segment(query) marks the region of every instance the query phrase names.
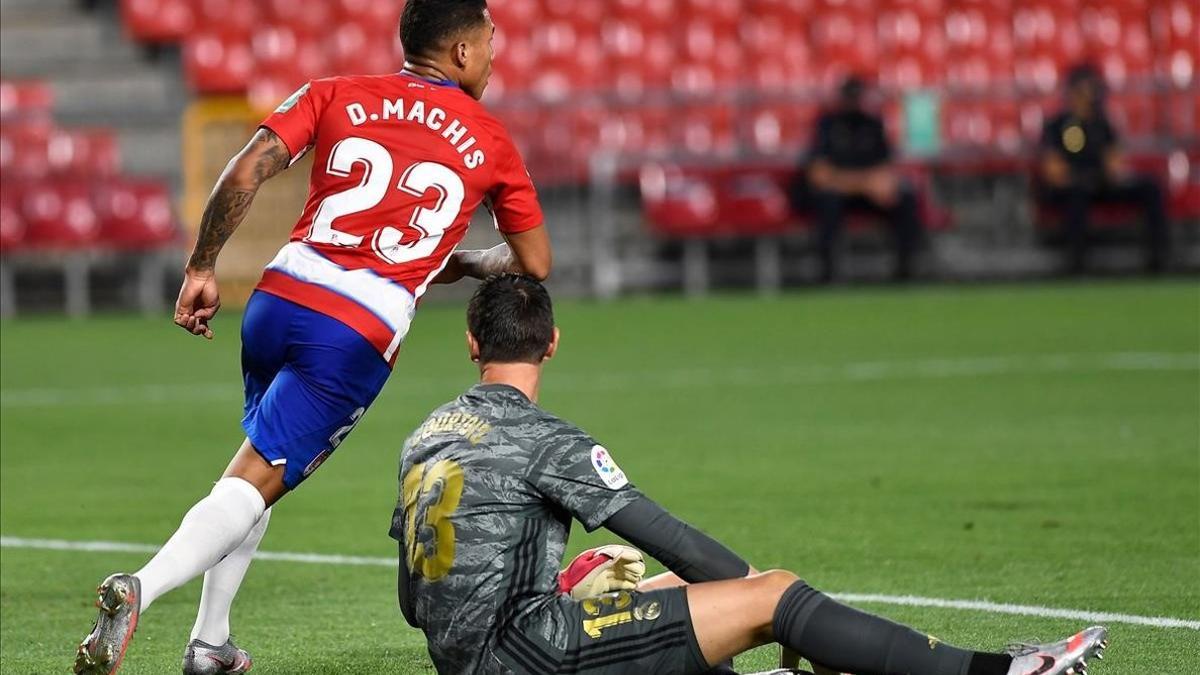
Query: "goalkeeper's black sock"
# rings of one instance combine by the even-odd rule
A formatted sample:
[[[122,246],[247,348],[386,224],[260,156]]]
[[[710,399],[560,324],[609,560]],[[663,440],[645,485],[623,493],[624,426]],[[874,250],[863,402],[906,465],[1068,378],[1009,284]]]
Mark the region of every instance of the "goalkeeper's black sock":
[[[851,672],[863,675],[1005,675],[1012,658],[1003,655],[982,654],[949,646],[934,637],[919,633],[896,623],[840,604],[798,580],[785,591],[775,612],[773,626],[776,640],[813,662],[841,672]]]
[[[733,668],[733,664],[732,660],[730,660],[716,665],[704,675],[739,675]]]

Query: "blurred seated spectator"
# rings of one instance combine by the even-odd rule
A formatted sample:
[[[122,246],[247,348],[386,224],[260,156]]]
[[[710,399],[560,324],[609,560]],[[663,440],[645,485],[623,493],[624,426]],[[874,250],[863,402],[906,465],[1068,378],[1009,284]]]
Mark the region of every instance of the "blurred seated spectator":
[[[837,106],[818,117],[805,175],[806,179],[793,196],[794,203],[811,211],[815,219],[818,249],[821,260],[821,282],[829,282],[837,277],[835,246],[847,210],[865,210],[887,218],[893,232],[896,256],[894,278],[902,281],[912,274],[912,259],[920,239],[922,229],[915,190],[900,177],[892,161],[892,153],[881,117],[867,106],[867,82],[853,75],[841,84]]]
[[[1118,137],[1105,112],[1103,81],[1098,71],[1091,65],[1078,65],[1067,76],[1065,110],[1046,122],[1043,130],[1037,180],[1037,194],[1041,206],[1061,210],[1067,247],[1067,265],[1072,274],[1086,271],[1089,234],[1089,213],[1093,206],[1118,204],[1138,207],[1144,218],[1145,265],[1149,272],[1160,272],[1166,263],[1169,241],[1162,189],[1154,177],[1131,173],[1119,148]]]

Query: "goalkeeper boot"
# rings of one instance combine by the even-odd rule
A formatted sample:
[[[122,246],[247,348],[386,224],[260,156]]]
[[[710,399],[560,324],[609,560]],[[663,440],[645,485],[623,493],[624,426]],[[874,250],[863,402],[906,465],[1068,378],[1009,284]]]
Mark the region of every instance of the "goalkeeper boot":
[[[77,675],[110,675],[117,672],[137,625],[140,608],[140,581],[130,574],[114,574],[103,581],[97,590],[98,596],[96,603],[99,613],[93,628],[78,647],[73,672]]]
[[[1103,652],[1108,646],[1107,630],[1103,627],[1091,627],[1069,638],[1056,643],[1044,645],[1030,644],[1019,644],[1010,646],[1006,652],[1014,658],[1007,674],[1012,675],[1086,675],[1088,667],[1087,659],[1094,657],[1098,660],[1103,660]]]
[[[252,660],[249,654],[235,645],[231,639],[227,640],[223,646],[214,646],[194,638],[188,644],[183,658],[182,667],[183,675],[198,675],[243,674],[252,668]]]

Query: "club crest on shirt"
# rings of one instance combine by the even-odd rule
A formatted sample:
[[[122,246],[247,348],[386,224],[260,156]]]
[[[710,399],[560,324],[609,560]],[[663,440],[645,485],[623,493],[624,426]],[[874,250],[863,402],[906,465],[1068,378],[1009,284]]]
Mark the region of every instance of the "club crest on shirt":
[[[594,445],[591,451],[592,466],[607,487],[614,490],[626,486],[628,482],[626,475],[619,467],[605,448],[600,445]]]

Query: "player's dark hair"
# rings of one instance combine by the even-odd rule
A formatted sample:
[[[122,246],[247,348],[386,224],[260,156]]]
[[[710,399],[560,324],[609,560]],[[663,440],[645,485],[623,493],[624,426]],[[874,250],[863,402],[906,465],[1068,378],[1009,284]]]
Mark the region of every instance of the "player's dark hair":
[[[540,363],[546,355],[554,334],[554,320],[551,299],[545,287],[531,277],[515,274],[506,274],[488,278],[477,288],[468,305],[467,320],[469,330],[479,344],[480,363]]]
[[[468,30],[484,23],[487,6],[486,0],[407,0],[400,19],[399,34],[406,56],[430,56],[446,43]]]

